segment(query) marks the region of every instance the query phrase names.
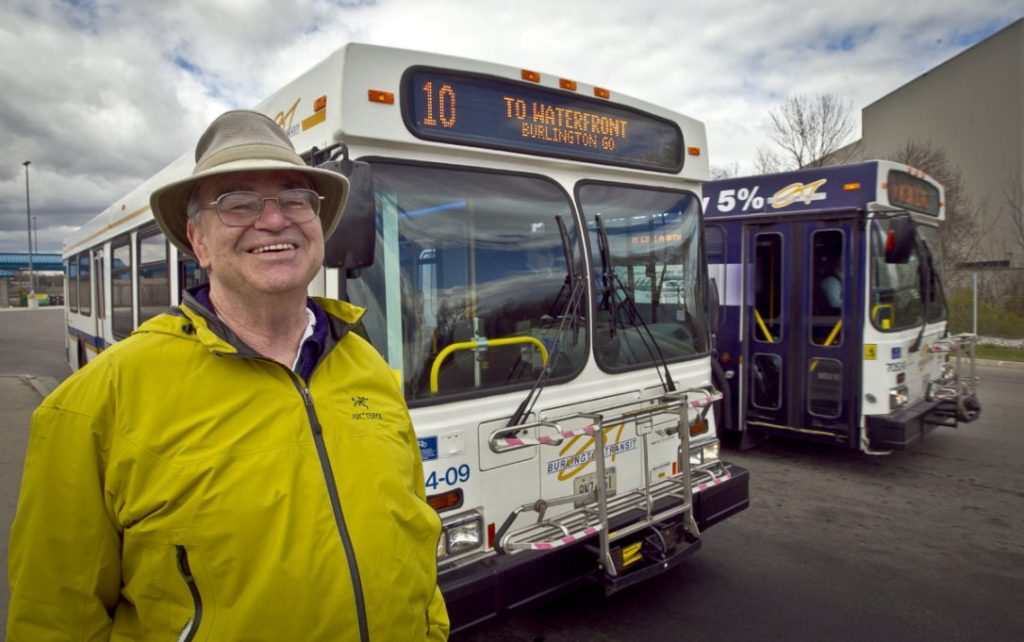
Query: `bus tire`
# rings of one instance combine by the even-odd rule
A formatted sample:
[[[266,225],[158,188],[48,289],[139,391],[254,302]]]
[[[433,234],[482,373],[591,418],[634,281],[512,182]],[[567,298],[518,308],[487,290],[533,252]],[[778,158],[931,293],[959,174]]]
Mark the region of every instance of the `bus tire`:
[[[88,363],[87,352],[84,344],[84,340],[79,339],[77,343],[77,368],[80,369],[84,367]]]
[[[725,377],[724,371],[714,356],[711,360],[712,380],[714,385],[722,394],[722,399],[713,403],[713,409],[716,426],[720,440],[726,433],[731,433],[735,431],[732,419],[731,392],[728,380]]]

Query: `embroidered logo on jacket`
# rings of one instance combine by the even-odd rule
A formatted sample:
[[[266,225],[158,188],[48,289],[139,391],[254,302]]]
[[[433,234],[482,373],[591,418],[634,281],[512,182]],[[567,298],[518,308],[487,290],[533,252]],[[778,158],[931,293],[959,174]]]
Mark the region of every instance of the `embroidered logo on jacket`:
[[[353,420],[382,420],[382,413],[371,411],[369,404],[369,398],[364,396],[352,396],[351,401],[354,408],[362,408],[366,410],[366,412],[355,412],[351,415]]]

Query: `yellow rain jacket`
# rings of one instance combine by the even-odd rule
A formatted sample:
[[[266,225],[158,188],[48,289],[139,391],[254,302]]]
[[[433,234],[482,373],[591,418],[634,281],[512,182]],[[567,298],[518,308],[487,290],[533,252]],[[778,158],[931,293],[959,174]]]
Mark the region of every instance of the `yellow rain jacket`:
[[[251,352],[202,306],[188,301],[171,313],[157,316],[64,382],[35,412],[9,554],[11,593],[7,633],[9,642],[90,640],[300,641],[446,639],[449,623],[436,578],[436,549],[440,519],[424,500],[424,481],[417,443],[402,395],[388,366],[368,343],[348,330],[363,311],[342,302],[318,299],[331,321],[327,346],[307,385],[288,368]]]

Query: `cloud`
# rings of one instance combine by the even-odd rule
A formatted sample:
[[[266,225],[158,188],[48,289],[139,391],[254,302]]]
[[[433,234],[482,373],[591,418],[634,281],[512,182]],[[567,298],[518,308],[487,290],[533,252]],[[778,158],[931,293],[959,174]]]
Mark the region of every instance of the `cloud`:
[[[518,0],[514,3],[477,0],[210,0],[192,3],[171,3],[158,0],[13,0],[0,7],[0,143],[9,162],[0,165],[0,251],[23,251],[25,244],[25,172],[21,162],[30,159],[32,211],[40,223],[40,250],[59,251],[61,234],[85,222],[190,148],[206,124],[225,108],[253,105],[347,42],[360,41],[482,59],[561,75],[638,97],[703,120],[707,124],[711,162],[750,170],[757,147],[769,145],[765,132],[768,111],[793,93],[837,93],[858,110],[1022,16],[1021,0],[942,0],[896,3],[889,0],[865,0],[855,3],[716,1]]]

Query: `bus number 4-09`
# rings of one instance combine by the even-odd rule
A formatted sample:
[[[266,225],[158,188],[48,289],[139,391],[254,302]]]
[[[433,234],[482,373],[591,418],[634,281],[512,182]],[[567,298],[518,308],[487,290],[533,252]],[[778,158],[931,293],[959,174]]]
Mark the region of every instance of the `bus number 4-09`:
[[[424,485],[431,490],[435,490],[441,485],[454,486],[459,483],[464,483],[468,481],[470,477],[470,466],[467,464],[463,464],[457,467],[449,467],[441,474],[436,471],[432,471],[427,478]]]

